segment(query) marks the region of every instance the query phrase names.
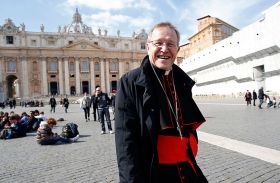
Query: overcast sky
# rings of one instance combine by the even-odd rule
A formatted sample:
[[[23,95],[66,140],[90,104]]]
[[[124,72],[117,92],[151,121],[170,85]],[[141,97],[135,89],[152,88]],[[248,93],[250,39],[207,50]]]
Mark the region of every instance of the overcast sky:
[[[181,44],[186,43],[188,38],[196,32],[197,28],[197,19],[204,16],[208,15],[219,18],[239,29],[240,29],[254,22],[260,18],[263,11],[278,2],[278,0],[1,0],[0,13],[0,25],[4,24],[5,19],[11,18],[17,27],[23,22],[26,27],[26,31],[32,31],[39,32],[41,23],[45,25],[45,32],[56,32],[60,24],[62,26],[71,24],[73,15],[77,7],[82,17],[83,23],[91,27],[96,35],[99,28],[108,30],[108,35],[116,36],[119,29],[121,36],[131,36],[134,31],[139,33],[142,29],[149,30],[153,24],[163,21],[169,21],[175,25],[179,30],[182,36]]]

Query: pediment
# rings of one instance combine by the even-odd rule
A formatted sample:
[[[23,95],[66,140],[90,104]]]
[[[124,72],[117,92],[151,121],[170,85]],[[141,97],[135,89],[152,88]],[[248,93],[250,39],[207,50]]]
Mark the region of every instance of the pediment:
[[[69,44],[64,47],[64,49],[77,50],[99,50],[103,49],[101,47],[90,42],[85,40],[83,40]]]

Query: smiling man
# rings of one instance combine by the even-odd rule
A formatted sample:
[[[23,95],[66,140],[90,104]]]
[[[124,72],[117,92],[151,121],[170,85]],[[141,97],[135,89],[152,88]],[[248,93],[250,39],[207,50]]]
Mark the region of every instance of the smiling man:
[[[198,166],[195,159],[197,152],[197,146],[198,142],[196,130],[205,120],[198,108],[193,99],[191,90],[195,82],[177,66],[174,64],[179,48],[180,35],[176,28],[170,23],[166,22],[162,22],[154,26],[149,33],[147,43],[147,49],[148,55],[144,58],[140,67],[123,75],[118,84],[118,88],[115,106],[116,149],[120,181],[122,183],[179,183],[202,183],[207,182],[207,180]]]

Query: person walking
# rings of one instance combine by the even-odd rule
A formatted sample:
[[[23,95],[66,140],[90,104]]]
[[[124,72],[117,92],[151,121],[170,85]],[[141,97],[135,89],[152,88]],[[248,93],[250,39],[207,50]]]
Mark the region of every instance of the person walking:
[[[98,115],[98,122],[99,120],[99,115],[97,111],[98,107],[96,102],[95,101],[96,94],[96,90],[95,90],[91,97],[91,102],[93,110],[93,114],[92,112],[94,119],[94,121],[97,121],[96,115],[97,117]],[[97,88],[100,86],[95,87]]]
[[[68,101],[67,94],[63,100],[63,104],[65,111],[66,114],[68,111],[69,103],[69,99]]]
[[[90,121],[90,112],[91,100],[87,93],[85,91],[84,96],[82,99],[80,106],[84,111],[85,118],[86,122]]]
[[[53,113],[51,112],[55,113],[55,108],[57,103],[56,102],[56,98],[55,100],[54,96],[52,96],[49,101],[49,103],[51,107],[51,108],[50,112]]]
[[[116,90],[113,90],[112,92],[111,99],[111,103],[113,115],[113,121],[115,118],[115,102],[116,94]]]
[[[98,109],[99,118],[101,125],[101,134],[105,134],[106,133],[104,117],[106,118],[106,121],[108,129],[110,134],[112,134],[114,133],[112,129],[110,117],[109,108],[110,100],[107,93],[102,92],[100,87],[98,87],[96,88],[95,101],[96,105],[97,103]]]
[[[253,106],[256,106],[255,102],[257,98],[257,93],[255,91],[254,89],[252,93],[253,93]]]
[[[180,35],[177,29],[170,22],[163,22],[154,26],[149,33],[146,45],[148,54],[142,61],[141,66],[123,75],[118,83],[118,91],[116,96],[115,113],[115,136],[117,160],[119,172],[119,178],[121,183],[143,182],[148,183],[201,183],[208,182],[196,162],[195,158],[198,148],[198,139],[196,129],[206,120],[203,116],[192,98],[192,88],[195,83],[181,68],[174,64],[179,49]]]
[[[258,109],[262,109],[262,106],[265,94],[264,95],[263,87],[261,87],[258,92],[259,103],[258,107],[260,108]]]
[[[248,107],[248,105],[252,105],[251,104],[252,97],[251,92],[250,93],[248,89],[247,92],[246,92],[244,97]]]

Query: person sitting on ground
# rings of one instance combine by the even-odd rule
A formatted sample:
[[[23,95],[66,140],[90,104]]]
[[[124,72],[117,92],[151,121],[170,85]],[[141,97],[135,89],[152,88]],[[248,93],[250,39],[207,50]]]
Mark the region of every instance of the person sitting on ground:
[[[27,113],[26,112],[22,112],[21,116],[21,120],[20,121],[23,125],[27,125],[29,117]]]
[[[39,113],[40,114],[34,117],[42,121],[47,121],[47,118],[43,111],[42,111]]]
[[[0,132],[2,128],[3,129],[4,129],[6,125],[7,126],[10,126],[9,115],[9,113],[7,112],[5,112],[1,120],[0,125]]]
[[[33,128],[34,124],[35,124],[39,121],[37,120],[39,119],[35,118],[35,114],[34,111],[30,111],[29,119],[28,120],[26,130],[27,128],[27,132],[31,132],[35,130]]]
[[[60,136],[56,133],[54,133],[52,132],[52,128],[57,124],[55,119],[54,118],[50,118],[46,121],[41,122],[40,126],[37,131],[36,139],[38,144],[43,145],[53,145],[59,143],[68,143],[77,141],[79,137],[79,135],[75,136],[77,137],[67,139]]]
[[[272,103],[274,108],[276,108],[277,103],[276,99],[277,98],[273,96],[272,99]]]
[[[26,136],[26,132],[25,128],[23,128],[22,124],[20,122],[20,116],[18,114],[14,114],[9,117],[9,123],[6,123],[5,128],[4,126],[3,132],[1,130],[1,138],[4,139],[9,139],[22,137]],[[4,131],[5,131],[7,132],[4,133]],[[3,135],[4,134],[6,135]]]
[[[15,115],[10,116],[9,120],[10,120],[11,125],[10,129],[11,128],[14,134],[13,133],[13,138],[23,137],[26,136],[26,130],[20,122],[21,119],[19,115],[17,114],[13,114]]]
[[[0,111],[0,122],[2,122],[3,117],[4,119],[4,114],[6,114],[2,111]]]
[[[267,108],[270,108],[273,104],[269,96],[265,94],[265,99],[267,104]]]

